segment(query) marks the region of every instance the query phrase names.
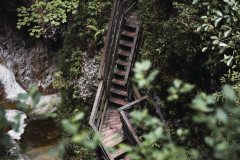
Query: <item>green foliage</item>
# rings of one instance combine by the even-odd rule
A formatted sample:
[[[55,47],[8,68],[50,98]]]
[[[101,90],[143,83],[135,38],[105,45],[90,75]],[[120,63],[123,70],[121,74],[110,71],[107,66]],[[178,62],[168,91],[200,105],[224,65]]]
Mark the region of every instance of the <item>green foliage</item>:
[[[204,52],[209,52],[214,51],[216,55],[223,55],[221,61],[225,63],[229,67],[228,73],[223,75],[221,79],[222,84],[230,84],[236,92],[237,98],[236,97],[235,102],[238,106],[240,98],[239,89],[240,85],[239,76],[239,56],[238,54],[240,50],[238,43],[239,43],[240,32],[239,31],[240,5],[238,1],[232,0],[227,0],[219,1],[213,0],[215,1],[211,1],[202,3],[201,2],[197,3],[196,7],[202,8],[204,12],[202,18],[201,22],[198,26],[197,31],[203,35],[204,41],[204,48],[201,50]],[[220,101],[225,101],[226,97],[220,92],[217,92],[213,94],[216,100],[222,102]]]
[[[67,31],[64,32],[64,36],[63,45],[62,49],[58,51],[58,67],[61,73],[60,77],[64,79],[59,78],[60,82],[64,84],[67,83],[72,84],[65,87],[61,88],[62,98],[62,102],[58,109],[58,118],[61,123],[61,119],[70,119],[80,112],[84,112],[86,115],[82,122],[79,125],[79,132],[89,129],[88,126],[88,120],[91,108],[92,104],[88,102],[84,99],[79,96],[78,92],[79,88],[76,82],[81,74],[81,65],[82,53],[86,51],[89,55],[91,49],[89,44],[94,44],[96,48],[93,50],[96,51],[97,47],[101,47],[101,43],[98,42],[101,40],[102,33],[98,33],[93,30],[95,26],[98,31],[103,31],[109,18],[111,1],[107,0],[98,1],[94,0],[95,1],[80,1],[78,9],[78,14],[69,20]],[[67,147],[66,153],[64,156],[65,159],[96,159],[96,155],[94,150],[89,149],[79,144],[70,143]],[[68,137],[69,133],[65,132],[63,137]],[[93,27],[86,27],[92,25]]]
[[[194,85],[187,83],[183,83],[183,81],[178,79],[175,79],[173,82],[174,86],[171,86],[168,90],[169,94],[170,92],[170,97],[169,95],[167,100],[170,101],[172,101],[178,99],[179,97],[178,93],[179,94],[181,94],[189,92],[195,87]]]
[[[18,9],[18,14],[19,20],[18,18],[17,28],[20,29],[25,26],[29,27],[28,32],[29,30],[30,36],[34,36],[38,38],[42,35],[42,31],[46,29],[49,25],[56,26],[58,26],[62,24],[67,22],[68,13],[75,14],[77,13],[77,9],[79,4],[79,0],[73,0],[67,1],[57,0],[47,1],[37,0],[37,1],[28,8],[27,8],[23,6],[19,8]]]
[[[68,138],[64,138],[62,141],[55,150],[51,150],[52,154],[60,154],[62,157],[66,151],[65,146],[72,144],[76,145],[77,144],[83,146],[81,147],[86,147],[85,149],[83,148],[78,148],[83,151],[88,152],[87,148],[93,150],[94,148],[95,150],[98,145],[98,139],[101,137],[100,134],[95,134],[88,130],[80,130],[80,125],[81,119],[82,121],[84,117],[84,113],[82,112],[80,112],[70,119],[63,119],[61,122],[62,125],[64,130],[69,134]],[[90,135],[92,137],[90,141],[89,139]],[[86,159],[86,157],[81,157],[84,159]],[[94,159],[92,158],[90,158],[91,156],[90,157],[89,155],[89,159]],[[81,151],[80,153],[77,154],[81,154]],[[93,156],[95,155],[93,154],[92,154]]]
[[[18,121],[10,122],[7,120],[6,116],[6,112],[3,106],[0,106],[0,148],[10,147],[8,146],[10,146],[9,139],[10,141],[10,136],[3,131],[13,126],[15,126],[14,129],[15,130],[17,131],[18,130],[17,123],[18,125]],[[17,117],[18,116],[14,117],[17,118]]]
[[[134,123],[135,124],[144,131],[147,131],[142,135],[143,139],[140,147],[138,146],[131,146],[124,144],[120,145],[121,148],[127,151],[128,151],[127,157],[128,157],[135,160],[141,160],[145,159],[150,160],[178,160],[197,159],[198,157],[198,153],[197,151],[192,149],[193,150],[188,151],[184,149],[184,147],[179,146],[171,141],[168,134],[166,132],[165,126],[158,118],[150,116],[147,111],[148,110],[145,110],[141,111],[133,111],[131,114],[132,119]],[[178,132],[179,138],[180,138],[187,134],[189,132],[186,130],[180,129],[176,132]],[[161,143],[160,147],[155,147],[156,145],[155,144],[160,142]]]
[[[69,87],[71,84],[71,82],[65,80],[62,75],[63,75],[63,72],[59,71],[54,74],[54,78],[52,82],[52,85],[54,89],[61,89]]]
[[[191,105],[192,108],[198,111],[198,114],[193,117],[193,120],[197,123],[203,124],[211,131],[209,135],[205,135],[205,141],[214,151],[214,157],[217,159],[232,159],[237,160],[239,157],[239,146],[240,148],[239,137],[240,133],[239,128],[240,122],[239,118],[240,114],[240,110],[239,106],[235,106],[234,101],[236,97],[234,90],[229,86],[224,86],[223,89],[222,94],[226,97],[226,101],[221,105],[217,105],[214,100],[212,96],[206,96],[205,94],[197,95],[193,101]],[[213,108],[212,105],[216,105]]]
[[[65,64],[70,64],[69,75],[70,73],[70,78],[71,80],[76,79],[78,78],[81,73],[81,60],[82,52],[78,51],[77,52],[73,52],[70,58],[69,59],[65,59]]]
[[[135,63],[135,67],[133,68],[133,72],[135,73],[133,78],[133,82],[134,81],[138,83],[138,87],[141,88],[146,87],[150,88],[152,86],[150,85],[153,80],[154,80],[156,76],[159,72],[158,70],[154,70],[150,73],[148,74],[150,75],[147,75],[147,71],[149,70],[151,66],[151,62],[148,60],[144,60],[146,61],[138,62]]]
[[[172,3],[171,1],[160,0],[162,1],[150,0],[150,1],[139,3],[138,10],[139,18],[143,27],[143,32],[145,40],[142,51],[142,59],[149,59],[152,63],[152,69],[157,69],[160,73],[156,78],[156,83],[153,83],[155,89],[156,89],[160,92],[162,97],[167,97],[165,92],[175,78],[183,79],[184,81],[193,83],[203,90],[209,92],[209,89],[215,90],[217,88],[212,84],[220,83],[220,78],[223,74],[225,70],[225,66],[221,63],[222,55],[216,55],[213,51],[208,54],[202,54],[203,42],[203,36],[196,31],[196,28],[201,20],[199,15],[202,15],[202,9],[195,6],[187,2]],[[186,101],[187,98],[182,97],[181,101]],[[209,82],[213,80],[213,83]]]
[[[202,24],[196,29],[200,32],[201,30],[204,35],[205,39],[209,38],[209,36],[211,40],[207,40],[205,44],[207,48],[203,48],[203,52],[204,51],[208,48],[217,51],[221,54],[223,53],[230,54],[232,56],[238,47],[237,48],[236,43],[237,41],[238,43],[240,34],[238,30],[239,23],[238,20],[240,17],[240,4],[234,0],[224,0],[219,3],[218,1],[206,2],[199,4],[201,7],[206,8],[206,15],[202,16],[201,19],[203,20],[203,24]],[[229,67],[231,65],[232,57],[230,57],[226,62]]]

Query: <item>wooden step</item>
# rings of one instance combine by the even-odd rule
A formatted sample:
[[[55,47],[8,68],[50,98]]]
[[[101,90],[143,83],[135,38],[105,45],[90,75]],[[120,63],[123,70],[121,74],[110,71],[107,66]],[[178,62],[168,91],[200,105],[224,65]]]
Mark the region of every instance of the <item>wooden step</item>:
[[[129,37],[134,38],[135,34],[135,32],[127,31],[129,30],[124,30],[121,34],[121,35]]]
[[[112,97],[108,99],[109,101],[109,102],[117,104],[123,106],[129,103],[125,100],[120,98],[114,98]]]
[[[117,59],[116,64],[121,65],[127,67],[128,66],[128,62],[120,59]]]
[[[117,85],[125,86],[125,84],[124,80],[118,79],[112,79],[112,83],[119,84]]]
[[[127,91],[122,90],[118,89],[112,87],[111,89],[110,87],[110,92],[120,95],[124,96],[128,96],[128,95]]]
[[[118,157],[123,154],[127,152],[125,151],[124,150],[119,148],[120,149],[118,149],[111,155],[113,159]]]
[[[124,136],[123,133],[122,129],[121,131],[115,132],[113,134],[105,135],[102,139],[103,142],[109,141],[111,139],[118,137],[119,135],[122,136],[120,135]]]
[[[101,129],[101,134],[105,137],[109,137],[107,136],[113,135],[117,133],[121,130],[122,130],[122,124],[112,124],[112,126],[109,126],[106,128]]]
[[[125,25],[125,26],[133,28],[137,28],[140,24],[138,21],[133,18],[130,18],[126,20]]]
[[[116,69],[114,70],[114,74],[121,75],[121,76],[125,76],[126,72],[126,70],[122,70]]]
[[[133,47],[133,42],[131,41],[121,40],[120,43],[120,45],[125,46],[131,48]]]
[[[135,12],[131,13],[132,14],[128,17],[132,18],[137,19],[137,12]]]
[[[124,50],[120,49],[118,50],[118,54],[126,57],[129,57],[131,52],[129,51]]]
[[[138,25],[134,23],[127,23],[123,24],[127,27],[124,28],[129,27],[135,29],[139,26]]]
[[[125,136],[118,134],[120,135],[118,135],[107,141],[104,141],[105,145],[108,147],[113,147],[124,141],[126,138]]]

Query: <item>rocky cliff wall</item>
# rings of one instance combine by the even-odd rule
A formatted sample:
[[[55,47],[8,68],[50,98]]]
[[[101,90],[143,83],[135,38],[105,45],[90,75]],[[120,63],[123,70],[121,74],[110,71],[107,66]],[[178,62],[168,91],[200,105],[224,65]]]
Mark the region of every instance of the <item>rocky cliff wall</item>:
[[[37,85],[43,94],[51,94],[57,92],[51,87],[51,83],[53,79],[53,75],[57,68],[57,52],[51,49],[49,41],[42,40],[38,40],[29,36],[25,31],[20,31],[16,29],[16,23],[17,17],[16,8],[23,4],[27,1],[11,0],[0,1],[0,64],[4,66],[13,72],[15,76],[16,81],[20,84],[20,86],[26,90],[32,86]],[[5,93],[2,88],[4,84],[0,84],[0,98],[4,98]]]

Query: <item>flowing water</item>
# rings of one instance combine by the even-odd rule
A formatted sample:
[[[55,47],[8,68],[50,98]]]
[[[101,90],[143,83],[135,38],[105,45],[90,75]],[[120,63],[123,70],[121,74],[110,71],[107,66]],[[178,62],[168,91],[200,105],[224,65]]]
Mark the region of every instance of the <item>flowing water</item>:
[[[21,114],[20,125],[18,132],[11,129],[7,132],[12,138],[12,142],[13,146],[9,148],[6,155],[0,157],[0,160],[8,159],[23,160],[27,160],[31,159],[36,160],[49,160],[60,159],[59,157],[50,155],[49,151],[57,146],[61,139],[61,131],[58,126],[56,120],[48,118],[49,119],[40,119],[38,115],[48,112],[54,112],[61,99],[60,95],[52,88],[51,84],[54,76],[53,76],[57,69],[56,65],[57,63],[57,54],[49,45],[49,43],[44,41],[35,39],[30,37],[25,33],[16,29],[16,8],[24,1],[20,0],[0,0],[0,105],[5,107],[6,111],[6,116],[9,121],[14,121],[14,119],[17,114]],[[37,106],[35,111],[28,116],[19,110],[16,106],[18,102],[18,93],[26,93],[33,85],[37,86],[43,95],[38,106]],[[31,107],[31,100],[29,99],[26,103]],[[46,103],[47,105],[42,109],[40,105]]]
[[[18,110],[16,106],[17,95],[20,93],[27,93],[16,81],[11,71],[10,72],[7,68],[0,65],[0,75],[5,75],[0,77],[0,81],[3,85],[6,95],[6,99],[1,101],[0,100],[0,105],[4,106],[6,110],[6,115],[7,119],[11,122],[15,121],[16,114],[21,114],[20,121],[20,126],[18,131],[13,130],[13,129],[7,132],[13,140],[12,141],[13,146],[8,150],[9,155],[5,155],[4,157],[0,157],[0,159],[9,159],[22,160],[34,159],[39,160],[50,160],[48,159],[54,160],[61,159],[57,156],[52,156],[49,151],[56,148],[61,139],[61,132],[58,126],[57,127],[57,122],[53,119],[47,118],[49,119],[45,119],[33,118],[41,114],[54,111],[61,100],[59,95],[57,94],[42,96],[39,104],[47,103],[46,107],[42,108],[37,107],[35,111],[31,115],[32,118],[28,120],[26,114]],[[27,104],[32,104],[28,100]],[[28,123],[24,123],[27,119]]]

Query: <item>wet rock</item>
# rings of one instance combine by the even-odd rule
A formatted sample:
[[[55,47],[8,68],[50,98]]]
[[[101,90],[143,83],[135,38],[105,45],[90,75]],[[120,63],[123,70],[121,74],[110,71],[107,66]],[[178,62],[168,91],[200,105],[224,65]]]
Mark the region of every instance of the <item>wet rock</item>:
[[[4,90],[4,86],[0,83],[0,101],[6,98],[6,95]]]
[[[50,48],[48,42],[38,40],[27,36],[23,34],[19,31],[6,20],[4,19],[0,19],[0,64],[13,71],[17,82],[27,91],[31,86],[35,85],[41,88],[41,91],[45,94],[51,94],[56,92],[51,85],[54,76],[53,76],[57,69],[57,53]]]

